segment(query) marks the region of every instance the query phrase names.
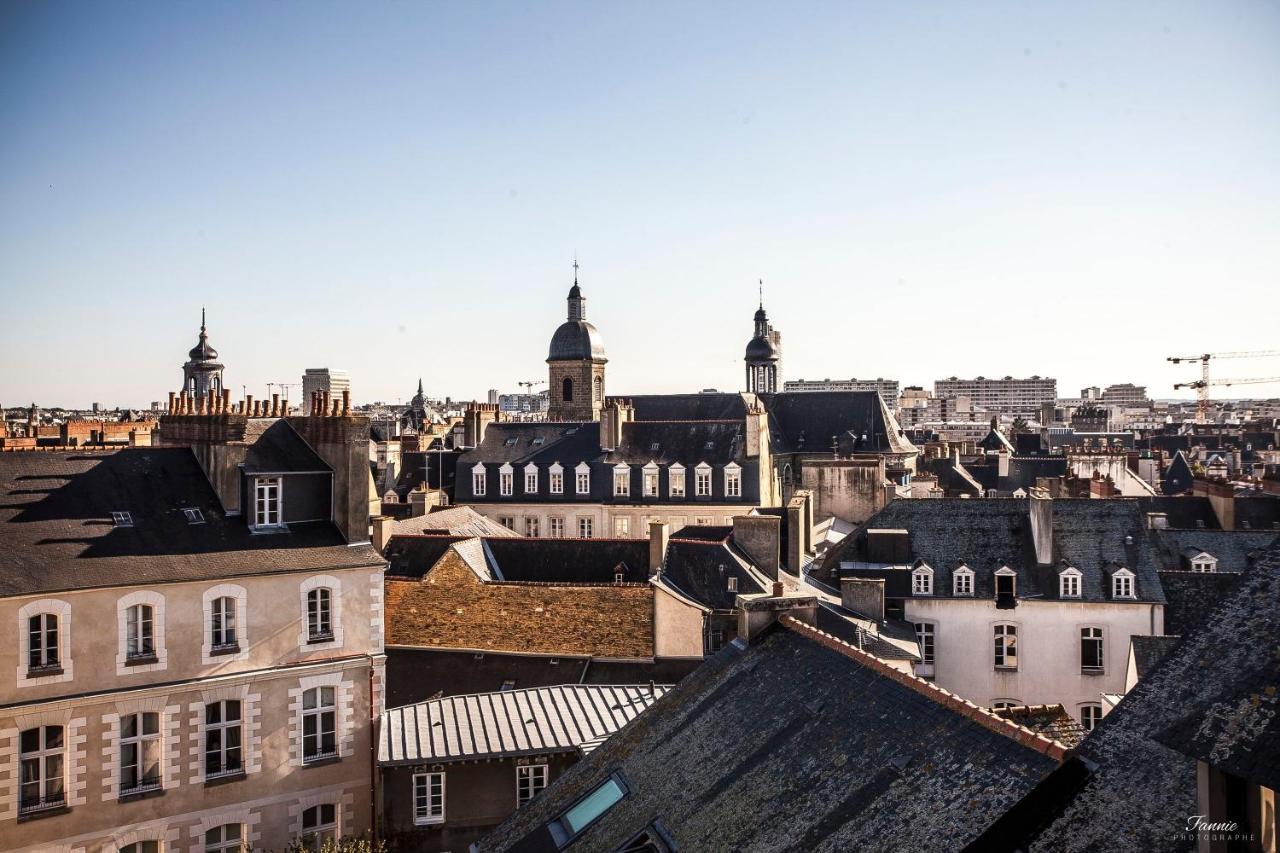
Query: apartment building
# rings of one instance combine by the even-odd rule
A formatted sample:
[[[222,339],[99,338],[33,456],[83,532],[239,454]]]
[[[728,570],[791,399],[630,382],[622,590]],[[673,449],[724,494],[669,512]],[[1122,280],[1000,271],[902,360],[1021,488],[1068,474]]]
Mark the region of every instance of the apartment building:
[[[296,840],[363,834],[372,828],[373,722],[381,711],[383,561],[368,542],[365,446],[352,448],[365,480],[352,477],[329,438],[360,433],[360,418],[260,418],[231,413],[165,417],[161,428],[170,446],[113,451],[0,452],[0,620],[15,642],[0,649],[0,672],[10,672],[0,691],[0,850],[99,853],[154,853],[282,848]],[[351,485],[366,485],[366,493],[348,501]]]
[[[973,379],[960,379],[956,377],[936,380],[934,384],[934,396],[940,398],[967,397],[974,407],[985,410],[989,413],[1038,419],[1043,404],[1053,404],[1057,397],[1056,379],[1037,376],[1021,379],[1008,376],[996,379],[979,376]]]
[[[875,391],[879,393],[887,408],[894,413],[898,412],[900,383],[896,380],[879,378],[873,379],[835,379],[811,380],[801,379],[784,381],[782,389],[786,392],[816,392],[829,391],[858,392]]]

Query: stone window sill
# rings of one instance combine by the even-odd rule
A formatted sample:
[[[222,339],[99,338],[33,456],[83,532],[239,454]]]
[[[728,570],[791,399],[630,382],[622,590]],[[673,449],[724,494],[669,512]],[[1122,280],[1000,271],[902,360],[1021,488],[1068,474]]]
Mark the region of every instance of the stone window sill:
[[[242,768],[233,772],[228,772],[206,777],[205,782],[205,787],[213,787],[244,780],[247,776],[246,771]]]
[[[127,657],[124,663],[126,667],[157,664],[159,661],[158,655],[154,654],[148,655],[139,655]]]

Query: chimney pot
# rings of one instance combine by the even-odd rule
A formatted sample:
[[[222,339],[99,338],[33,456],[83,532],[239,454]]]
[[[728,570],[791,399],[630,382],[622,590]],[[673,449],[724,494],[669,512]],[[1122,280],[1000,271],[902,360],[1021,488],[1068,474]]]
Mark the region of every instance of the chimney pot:
[[[350,389],[344,389],[342,393],[342,414],[344,417],[350,414]]]

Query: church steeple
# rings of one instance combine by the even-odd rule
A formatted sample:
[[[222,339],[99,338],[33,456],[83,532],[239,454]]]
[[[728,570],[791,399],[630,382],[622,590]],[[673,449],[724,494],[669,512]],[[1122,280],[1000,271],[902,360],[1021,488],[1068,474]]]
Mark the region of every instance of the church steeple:
[[[744,360],[746,369],[746,391],[753,393],[773,393],[778,390],[780,370],[780,333],[771,327],[763,305],[762,290],[763,286],[761,279],[758,283],[758,308],[754,315],[754,325],[753,336],[746,348]]]
[[[578,272],[579,266],[576,256],[573,264],[574,274],[574,281],[567,298],[568,305],[567,316],[567,321],[578,321],[585,320],[585,300],[578,282]]]

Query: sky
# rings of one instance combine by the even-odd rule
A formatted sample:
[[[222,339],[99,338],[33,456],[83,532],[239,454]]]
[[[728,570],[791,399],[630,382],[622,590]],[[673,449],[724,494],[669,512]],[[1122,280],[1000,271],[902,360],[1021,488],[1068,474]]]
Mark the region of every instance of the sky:
[[[546,346],[563,315],[576,255],[589,318],[603,333],[613,394],[740,389],[758,283],[784,346],[783,378],[890,378],[927,387],[943,376],[1054,375],[1064,397],[1086,386],[1135,381],[1162,398],[1199,369],[1166,363],[1167,355],[1280,348],[1280,2],[926,3],[612,3],[6,2],[0,17],[0,404],[143,406],[176,389],[204,307],[228,387],[258,396],[316,366],[348,369],[356,401],[408,401],[421,375],[429,396],[469,399],[546,378]],[[1220,377],[1280,376],[1280,357],[1215,364]],[[1280,396],[1277,383],[1216,390],[1215,396]]]

